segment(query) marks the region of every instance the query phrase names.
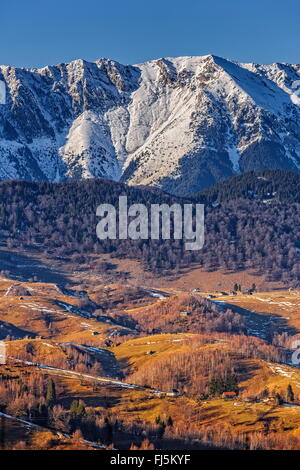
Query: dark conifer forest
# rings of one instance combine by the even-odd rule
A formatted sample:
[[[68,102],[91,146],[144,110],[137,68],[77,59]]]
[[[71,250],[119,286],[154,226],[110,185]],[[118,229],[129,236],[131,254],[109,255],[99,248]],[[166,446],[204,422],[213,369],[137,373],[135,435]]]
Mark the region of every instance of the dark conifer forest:
[[[232,178],[194,198],[194,202],[205,202],[205,243],[203,249],[198,251],[185,251],[184,240],[99,240],[96,235],[96,226],[99,220],[96,214],[96,207],[102,203],[111,203],[117,207],[119,196],[124,195],[128,196],[128,204],[142,203],[148,206],[152,203],[188,202],[188,199],[179,199],[153,189],[132,187],[102,179],[59,183],[38,183],[18,181],[0,182],[0,221],[2,246],[9,249],[13,248],[23,252],[40,251],[51,257],[72,257],[78,262],[82,262],[91,254],[111,253],[114,257],[140,259],[147,269],[156,272],[178,269],[194,263],[207,269],[237,271],[241,269],[252,269],[259,274],[266,273],[270,279],[298,285],[300,280],[299,176],[294,174],[288,184],[289,172],[269,171],[256,174],[252,172]],[[241,197],[246,191],[252,195],[256,193],[257,197]],[[224,193],[232,198],[223,202]],[[273,196],[266,199],[269,193]],[[202,200],[205,193],[206,201]]]

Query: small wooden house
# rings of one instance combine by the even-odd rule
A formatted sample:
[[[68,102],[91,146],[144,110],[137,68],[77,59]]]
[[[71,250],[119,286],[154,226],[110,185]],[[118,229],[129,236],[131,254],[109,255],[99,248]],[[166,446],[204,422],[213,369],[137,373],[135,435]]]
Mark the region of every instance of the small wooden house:
[[[236,392],[230,391],[229,392],[225,392],[222,394],[222,398],[230,400],[235,399],[237,396]]]
[[[167,396],[175,397],[180,395],[180,393],[177,389],[173,389],[172,392],[167,392],[166,395]]]
[[[185,317],[189,316],[191,314],[187,311],[180,311],[179,315]]]

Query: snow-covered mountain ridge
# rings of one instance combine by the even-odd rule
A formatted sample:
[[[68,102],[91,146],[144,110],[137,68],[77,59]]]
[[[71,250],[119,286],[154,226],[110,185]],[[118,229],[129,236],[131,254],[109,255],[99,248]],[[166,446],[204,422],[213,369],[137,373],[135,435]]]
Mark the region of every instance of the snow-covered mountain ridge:
[[[300,100],[295,89],[295,82],[300,79],[300,64],[282,64],[262,65],[237,63],[214,56],[159,59],[134,66],[125,66],[109,59],[100,59],[93,63],[80,60],[39,69],[22,69],[5,66],[0,66],[0,79],[6,82],[6,104],[0,106],[0,178],[56,181],[75,178],[106,177],[138,185],[155,185],[175,194],[186,194],[195,192],[237,172],[267,168],[281,168],[300,171]]]

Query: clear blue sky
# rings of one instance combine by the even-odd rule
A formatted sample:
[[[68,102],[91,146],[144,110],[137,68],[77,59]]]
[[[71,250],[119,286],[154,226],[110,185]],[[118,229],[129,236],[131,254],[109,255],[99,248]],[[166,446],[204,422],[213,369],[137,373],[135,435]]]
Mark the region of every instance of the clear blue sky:
[[[282,62],[300,62],[300,0],[166,0],[80,0],[2,0],[0,7],[0,63],[17,66],[36,67],[82,58],[93,61],[101,56],[132,64],[156,58],[172,56],[214,54],[236,60],[261,63]]]

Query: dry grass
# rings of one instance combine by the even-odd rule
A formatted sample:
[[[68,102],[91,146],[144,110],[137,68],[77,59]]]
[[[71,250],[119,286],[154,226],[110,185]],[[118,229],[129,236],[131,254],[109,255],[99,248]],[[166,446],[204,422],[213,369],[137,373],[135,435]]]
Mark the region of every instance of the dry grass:
[[[242,433],[265,432],[266,428],[270,431],[300,437],[300,407],[277,406],[273,403],[254,403],[245,401],[246,397],[260,395],[267,388],[271,396],[279,392],[284,398],[288,384],[292,385],[296,398],[300,402],[300,370],[295,368],[258,359],[248,359],[241,356],[231,343],[229,335],[211,333],[206,336],[211,339],[206,341],[203,335],[179,333],[175,334],[159,334],[131,339],[110,349],[127,376],[149,364],[155,370],[156,362],[182,352],[189,352],[192,346],[197,349],[227,352],[231,355],[239,372],[241,393],[239,399],[227,402],[218,398],[202,399],[198,396],[158,396],[146,390],[136,390],[114,385],[105,385],[75,376],[64,376],[55,371],[44,371],[32,366],[16,365],[0,366],[0,374],[19,377],[23,374],[40,373],[46,379],[50,374],[60,386],[59,403],[67,410],[74,399],[82,399],[88,408],[128,423],[140,421],[153,425],[158,415],[165,420],[171,415],[176,426],[185,426],[190,423],[200,429],[206,426],[223,426]],[[54,284],[32,283],[23,283],[31,292],[31,296],[4,295],[14,281],[0,280],[0,321],[8,322],[27,333],[39,336],[34,339],[22,339],[9,342],[9,354],[15,356],[22,355],[29,342],[42,362],[49,363],[54,357],[63,359],[66,355],[59,343],[72,342],[103,347],[103,342],[111,325],[91,319],[85,319],[59,306],[58,302],[78,306],[79,298],[60,293]],[[300,331],[300,292],[275,291],[258,293],[253,295],[222,296],[215,299],[264,315],[272,315],[279,320],[283,319],[290,327]],[[129,292],[127,287],[116,284],[92,285],[89,290],[90,299],[102,303],[108,302],[111,309],[119,309],[124,312],[145,313],[147,306],[164,302],[158,301],[135,289]],[[28,448],[44,448],[71,449],[75,445],[72,440],[59,437],[49,430],[30,430],[19,423],[7,420],[8,444],[13,447],[17,442],[26,441]],[[188,283],[192,272],[183,276],[182,288],[204,287],[204,279],[193,270],[194,282]],[[167,280],[165,284],[168,290],[179,289],[179,283]],[[210,281],[205,286],[207,291],[213,284],[217,290],[225,290],[225,284],[217,286]],[[77,448],[90,448],[85,443],[76,443]],[[249,277],[244,282],[258,282]],[[157,278],[155,287],[159,287],[161,280]],[[98,332],[98,336],[92,336],[94,331]],[[232,288],[232,278],[228,283]]]
[[[249,295],[238,294],[237,296],[222,296],[217,298],[216,300],[220,300],[232,305],[236,305],[245,309],[262,314],[274,315],[274,318],[279,320],[282,316],[290,327],[300,331],[300,291],[293,291],[279,290],[281,291],[265,292],[260,292]]]

